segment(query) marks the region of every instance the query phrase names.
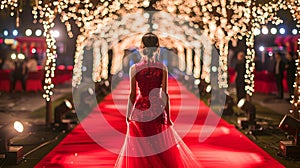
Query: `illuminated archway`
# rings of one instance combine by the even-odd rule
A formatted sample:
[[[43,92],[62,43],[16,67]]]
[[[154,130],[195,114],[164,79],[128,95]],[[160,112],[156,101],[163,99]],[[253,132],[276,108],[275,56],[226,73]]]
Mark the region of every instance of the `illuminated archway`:
[[[83,51],[93,49],[92,54],[93,52],[93,80],[96,81],[100,80],[102,75],[102,77],[106,78],[108,74],[102,74],[108,70],[104,68],[108,59],[107,52],[109,48],[113,48],[115,55],[113,59],[113,68],[112,72],[115,73],[120,70],[121,64],[117,65],[122,59],[123,53],[122,53],[125,48],[123,44],[129,43],[129,41],[133,48],[139,46],[141,36],[148,31],[152,31],[160,36],[164,48],[175,47],[178,51],[179,69],[185,69],[188,75],[192,75],[192,70],[195,69],[194,78],[200,78],[200,59],[203,58],[203,78],[207,76],[207,81],[209,81],[210,68],[212,51],[213,47],[209,40],[201,31],[198,26],[179,17],[165,12],[144,12],[142,9],[134,13],[127,14],[119,18],[106,20],[105,22],[95,20],[94,22],[99,22],[95,28],[91,28],[89,32],[89,36],[85,36],[84,42],[81,45],[83,50],[77,50],[77,56],[75,60],[74,72],[73,81],[73,87],[80,83],[82,75],[81,71],[82,67]],[[180,64],[184,59],[183,47],[188,48],[187,53],[187,57],[186,68]],[[192,50],[195,50],[195,55],[194,60],[192,60]],[[167,43],[167,41],[177,43],[172,45]],[[121,44],[117,44],[121,41]]]
[[[112,48],[114,55],[112,62],[113,73],[117,73],[122,65],[123,50],[130,46],[139,47],[142,35],[147,32],[152,31],[161,38],[163,47],[176,47],[178,50],[178,56],[179,64],[185,60],[187,62],[182,69],[186,75],[194,75],[194,78],[200,78],[200,59],[203,58],[203,73],[201,77],[206,79],[207,82],[211,82],[213,89],[212,94],[216,95],[218,101],[211,101],[211,107],[216,107],[208,113],[214,113],[213,110],[223,113],[218,108],[224,108],[225,96],[223,89],[218,88],[218,52],[210,41],[199,28],[183,18],[164,12],[152,12],[140,10],[124,15],[119,18],[110,18],[103,21],[103,19],[98,20],[94,20],[96,27],[91,27],[85,32],[85,36],[81,36],[81,48],[77,50],[74,69],[73,84],[74,88],[73,95],[79,95],[82,90],[83,93],[87,89],[94,89],[94,83],[102,79],[107,77],[107,71],[108,50]],[[213,115],[208,115],[205,121],[203,129],[209,130],[199,136],[201,141],[205,140],[214,130],[220,118]],[[199,102],[192,105],[196,113],[191,114],[190,122],[183,130],[190,130],[193,119],[198,116],[196,112],[200,108]],[[82,65],[90,65],[83,62],[87,58],[93,62],[92,71],[92,75],[88,74],[88,78],[84,78],[86,68]],[[79,116],[84,109],[76,111]],[[194,60],[192,59],[193,49],[195,53]],[[114,102],[115,108],[118,108],[118,103]],[[172,42],[177,43],[171,45],[166,42]],[[192,69],[196,69],[197,73],[193,73]],[[187,49],[186,54],[184,53],[183,48]],[[179,112],[179,115],[184,115],[184,113]],[[90,130],[89,126],[84,129]],[[99,116],[99,120],[104,118]],[[195,85],[193,81],[191,86]],[[182,119],[180,116],[176,118]],[[101,112],[96,113],[100,115]],[[178,65],[179,70],[181,67]],[[79,103],[74,101],[75,104]],[[95,103],[97,101],[93,99]],[[91,136],[93,135],[91,130]]]

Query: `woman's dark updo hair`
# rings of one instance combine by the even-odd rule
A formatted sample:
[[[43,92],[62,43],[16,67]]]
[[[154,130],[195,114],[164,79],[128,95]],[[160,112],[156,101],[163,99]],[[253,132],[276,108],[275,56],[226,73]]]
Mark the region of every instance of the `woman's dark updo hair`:
[[[147,33],[142,37],[142,43],[144,48],[143,50],[143,54],[147,56],[149,59],[153,57],[154,55],[154,54],[159,46],[159,40],[157,36],[151,32]]]

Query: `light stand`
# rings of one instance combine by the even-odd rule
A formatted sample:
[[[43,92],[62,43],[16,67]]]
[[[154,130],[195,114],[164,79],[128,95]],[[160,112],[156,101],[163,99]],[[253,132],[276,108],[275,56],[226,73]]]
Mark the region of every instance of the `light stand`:
[[[233,107],[234,103],[234,101],[232,97],[230,95],[228,91],[225,91],[226,97],[225,103],[223,111],[223,113],[221,114],[226,115],[233,115],[234,113]]]
[[[244,129],[248,128],[251,132],[252,131],[256,129],[256,110],[255,106],[244,98],[239,101],[237,106],[247,114],[247,117],[238,117],[238,121],[237,121],[240,127],[240,128]]]
[[[72,123],[73,125],[74,121],[73,119],[68,119],[67,120],[66,115],[72,116],[76,116],[74,109],[73,111],[73,106],[71,102],[69,100],[65,100],[55,108],[54,115],[54,119],[53,128],[56,130],[70,130],[68,129],[72,128]]]
[[[289,115],[285,115],[279,125],[279,128],[286,132],[288,132],[289,135],[293,135],[293,140],[287,141],[280,141],[280,152],[284,157],[288,157],[300,160],[300,121]]]
[[[12,123],[12,122],[0,128],[0,153],[1,157],[7,159],[7,162],[10,164],[17,164],[22,160],[24,155],[23,152],[23,146],[9,146],[10,142],[10,139],[17,135],[18,134],[23,132],[24,131],[24,127],[22,123],[18,121],[16,121]]]

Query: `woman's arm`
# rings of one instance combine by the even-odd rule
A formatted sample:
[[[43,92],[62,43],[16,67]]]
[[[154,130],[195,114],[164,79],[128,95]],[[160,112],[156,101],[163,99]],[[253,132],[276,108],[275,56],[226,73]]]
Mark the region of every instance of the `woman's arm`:
[[[162,90],[164,94],[162,94],[166,96],[164,97],[163,98],[165,105],[165,109],[167,116],[167,124],[169,125],[173,125],[173,124],[170,117],[170,106],[169,102],[168,89],[168,71],[166,67],[164,65],[163,73],[162,86]]]
[[[133,104],[134,104],[136,97],[136,87],[135,70],[135,66],[132,66],[130,69],[129,73],[130,81],[130,92],[128,102],[127,108],[126,117],[127,122],[129,122],[131,114]]]

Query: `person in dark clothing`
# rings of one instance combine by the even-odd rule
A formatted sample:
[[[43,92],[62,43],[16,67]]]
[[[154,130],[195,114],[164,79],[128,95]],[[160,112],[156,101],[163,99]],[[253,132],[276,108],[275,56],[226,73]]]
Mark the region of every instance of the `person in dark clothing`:
[[[235,68],[235,80],[237,96],[237,101],[241,100],[242,98],[246,98],[245,84],[246,86],[245,79],[246,70],[245,63],[245,56],[244,52],[240,51],[242,52],[238,52],[237,57],[237,62]]]
[[[14,63],[14,69],[11,73],[11,85],[10,90],[11,92],[15,90],[16,85],[17,81],[21,81],[23,91],[26,91],[26,86],[27,70],[28,72],[25,61],[23,60],[16,60]]]
[[[295,61],[290,53],[287,53],[286,56],[286,58],[288,61],[285,67],[287,72],[287,82],[288,90],[290,95],[290,99],[293,94],[294,90],[293,85],[295,81],[296,66]]]
[[[283,99],[283,82],[282,82],[283,80],[285,67],[285,63],[282,61],[281,56],[279,53],[275,53],[275,57],[276,61],[275,64],[274,71],[276,82],[278,93],[278,97],[279,99]]]

